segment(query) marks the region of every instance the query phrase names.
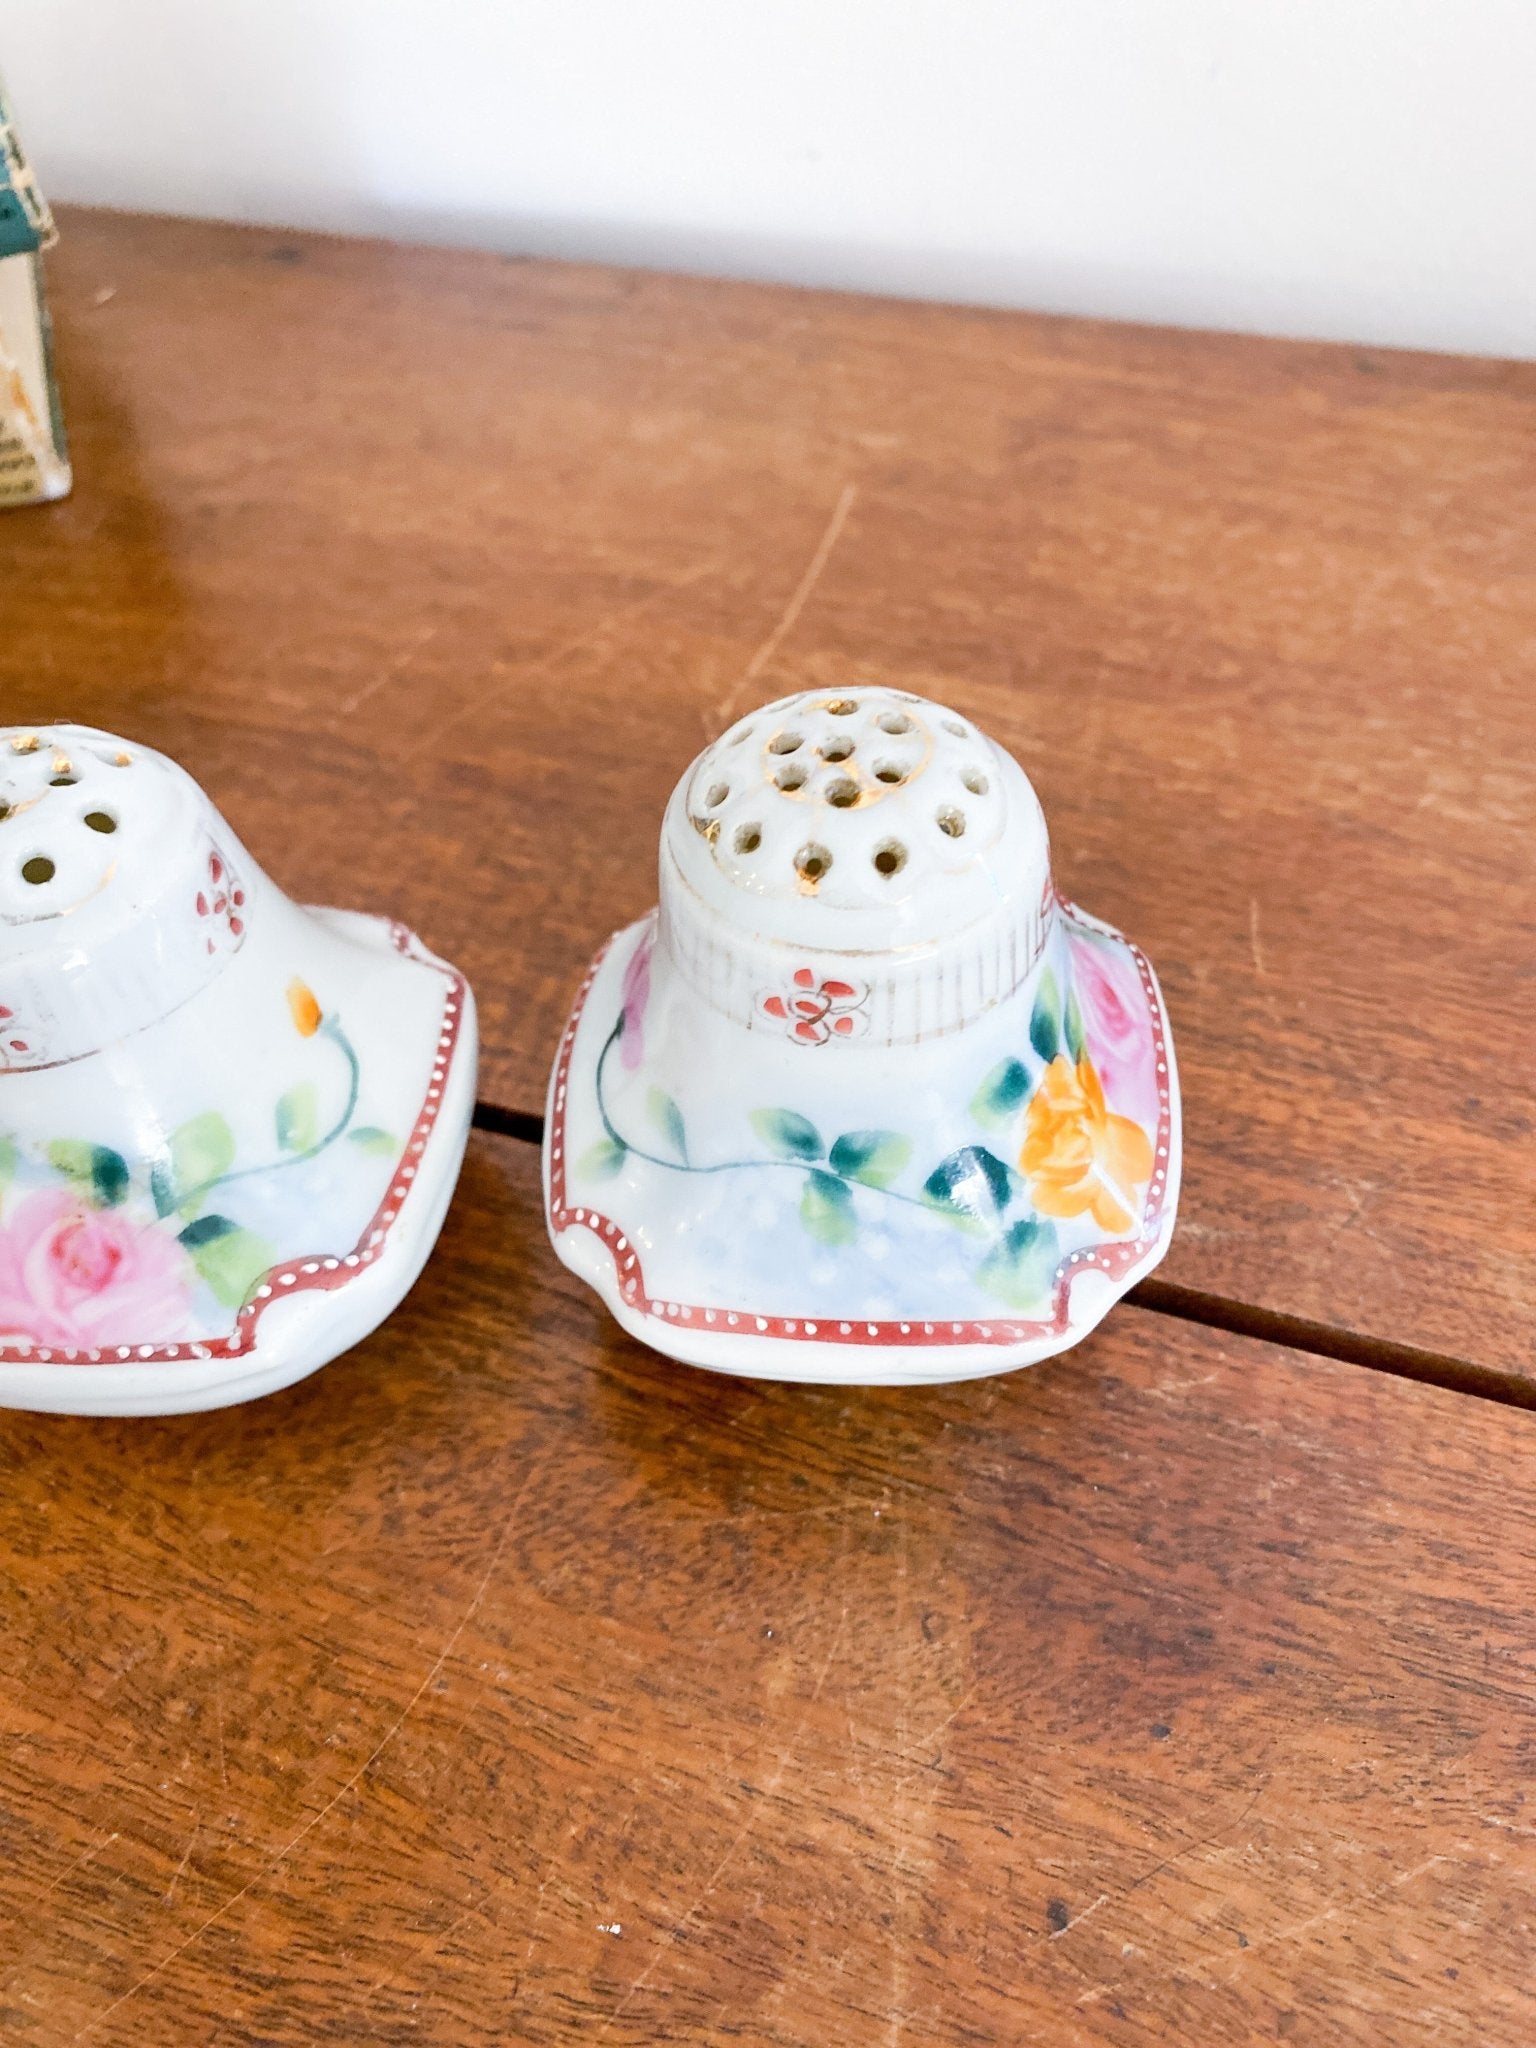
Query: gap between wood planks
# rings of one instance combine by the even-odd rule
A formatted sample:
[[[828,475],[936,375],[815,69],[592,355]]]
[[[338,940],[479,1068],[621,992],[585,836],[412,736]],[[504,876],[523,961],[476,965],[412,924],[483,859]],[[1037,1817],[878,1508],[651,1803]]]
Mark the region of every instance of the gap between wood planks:
[[[1408,1344],[1369,1336],[1305,1317],[1285,1313],[1153,1275],[1134,1286],[1124,1298],[1148,1311],[1305,1352],[1512,1407],[1536,1411],[1536,1381]],[[542,1147],[544,1118],[530,1113],[506,1109],[483,1101],[476,1104],[473,1120],[475,1128]]]

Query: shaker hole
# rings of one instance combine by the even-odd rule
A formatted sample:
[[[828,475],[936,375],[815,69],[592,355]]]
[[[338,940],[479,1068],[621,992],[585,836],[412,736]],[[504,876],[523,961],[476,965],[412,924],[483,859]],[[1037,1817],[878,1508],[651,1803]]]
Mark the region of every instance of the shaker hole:
[[[25,861],[21,868],[22,877],[28,883],[34,885],[44,885],[52,879],[56,871],[54,862],[46,856],[34,856]]]
[[[706,802],[708,808],[716,808],[725,802],[730,793],[730,785],[725,782],[717,782],[711,786],[707,793]]]
[[[823,708],[828,715],[839,717],[851,716],[857,712],[858,704],[856,700],[840,698],[827,701]]]
[[[822,744],[818,750],[823,760],[829,763],[840,762],[850,757],[855,751],[855,741],[850,737],[839,735]]]
[[[83,822],[96,833],[107,834],[115,833],[117,827],[117,819],[111,814],[101,810],[94,810],[85,815]]]
[[[79,779],[71,773],[66,772],[55,775],[50,778],[50,786],[57,787],[63,787],[74,786]]]
[[[881,730],[893,736],[908,733],[912,728],[912,721],[906,714],[895,711],[888,711],[879,717],[877,722]]]
[[[795,857],[795,867],[803,881],[814,884],[820,881],[832,867],[832,854],[820,844],[811,843],[802,847]]]
[[[963,771],[961,779],[966,789],[975,795],[982,796],[987,793],[989,786],[987,777],[977,768],[970,766]]]
[[[826,801],[836,808],[851,808],[859,803],[860,793],[859,783],[850,777],[840,777],[827,787],[826,794]]]
[[[776,786],[782,791],[791,793],[801,788],[807,779],[808,770],[802,765],[797,763],[791,763],[778,770],[774,778]]]
[[[954,720],[947,719],[942,721],[943,729],[947,732],[959,738],[969,738],[968,729],[961,723]]]
[[[905,781],[907,774],[907,768],[899,763],[887,760],[876,764],[874,771],[876,779],[882,783],[890,785],[898,785]]]
[[[749,723],[739,728],[729,738],[726,743],[730,747],[737,747],[747,740],[751,735],[753,728]]]
[[[788,755],[798,750],[804,742],[802,736],[794,732],[785,732],[776,735],[769,745],[769,751],[776,755]]]
[[[873,854],[873,864],[878,873],[885,877],[890,877],[900,872],[906,861],[906,849],[900,842],[892,840],[882,843]]]
[[[755,823],[744,825],[738,828],[733,843],[735,852],[739,855],[747,855],[756,851],[761,844],[761,831],[759,826]]]
[[[952,838],[958,838],[964,834],[966,827],[966,820],[963,812],[954,806],[944,806],[936,813],[936,821],[941,832]]]

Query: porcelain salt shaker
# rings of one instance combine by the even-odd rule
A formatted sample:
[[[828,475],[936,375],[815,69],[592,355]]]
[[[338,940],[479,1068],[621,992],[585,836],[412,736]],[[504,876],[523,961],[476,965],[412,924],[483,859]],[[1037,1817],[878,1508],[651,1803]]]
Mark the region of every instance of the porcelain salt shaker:
[[[93,1414],[157,1413],[214,1407],[271,1391],[307,1374],[372,1331],[410,1289],[435,1241],[459,1171],[475,1095],[476,1012],[464,979],[399,924],[343,911],[301,909],[273,885],[190,776],[154,750],[88,728],[0,729],[0,1405]]]
[[[589,972],[560,1046],[550,1084],[545,1144],[546,1217],[557,1252],[634,1336],[676,1359],[729,1372],[792,1380],[892,1383],[952,1380],[1032,1364],[1079,1341],[1164,1254],[1173,1228],[1180,1167],[1180,1109],[1171,1032],[1151,963],[1133,942],[1057,895],[1041,808],[1020,766],[965,717],[898,689],[796,694],[751,713],[697,759],[674,791],[660,833],[660,908],[611,940]]]

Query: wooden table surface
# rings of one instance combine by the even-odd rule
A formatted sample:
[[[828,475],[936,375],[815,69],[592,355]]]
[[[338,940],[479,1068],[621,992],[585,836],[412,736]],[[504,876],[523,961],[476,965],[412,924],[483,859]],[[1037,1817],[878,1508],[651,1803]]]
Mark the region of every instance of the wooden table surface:
[[[887,678],[951,702],[1019,753],[1043,797],[1064,889],[1144,942],[1164,977],[1185,1077],[1189,1153],[1181,1225],[1163,1274],[1076,1353],[997,1383],[903,1395],[732,1384],[666,1364],[622,1337],[546,1249],[530,1144],[482,1133],[437,1258],[397,1318],[315,1380],[244,1411],[153,1424],[0,1417],[0,2040],[26,2042],[1156,2043],[1511,2044],[1536,2035],[1536,1587],[1527,1475],[1536,1388],[1536,961],[1529,842],[1536,801],[1536,367],[1201,337],[73,212],[50,270],[78,488],[67,503],[0,521],[0,716],[105,722],[179,755],[287,888],[404,915],[475,980],[484,1021],[483,1122],[530,1136],[560,1020],[595,944],[651,901],[655,835],[670,783],[734,709],[808,683]]]
[[[289,1393],[234,1412],[144,1424],[15,1417],[3,1429],[5,1919],[0,2018],[14,2041],[873,2042],[1527,2043],[1536,2036],[1536,1799],[1527,1800],[1536,1727],[1529,1421],[1498,1405],[1125,1308],[1084,1351],[1010,1377],[920,1393],[774,1387],[685,1372],[622,1338],[543,1249],[534,1148],[480,1137],[437,1259],[399,1317],[344,1362]]]

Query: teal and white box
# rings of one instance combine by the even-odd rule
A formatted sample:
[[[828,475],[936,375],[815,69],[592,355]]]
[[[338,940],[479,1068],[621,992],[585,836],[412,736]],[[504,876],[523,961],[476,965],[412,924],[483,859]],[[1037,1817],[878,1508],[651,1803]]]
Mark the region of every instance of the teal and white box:
[[[71,473],[52,358],[51,333],[44,291],[42,252],[55,238],[52,219],[17,135],[9,102],[0,86],[0,509],[64,497],[71,485]]]

